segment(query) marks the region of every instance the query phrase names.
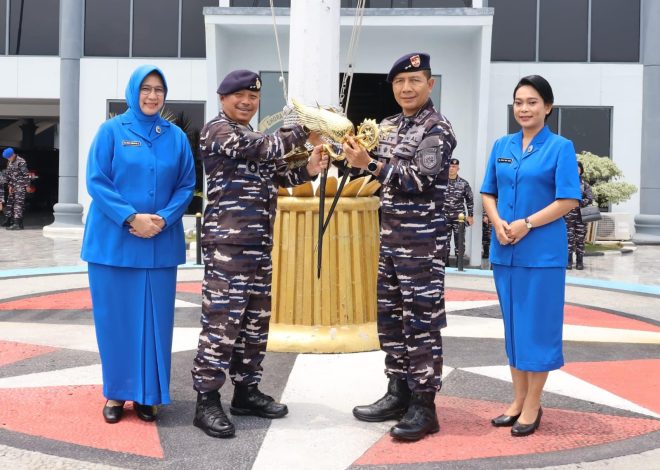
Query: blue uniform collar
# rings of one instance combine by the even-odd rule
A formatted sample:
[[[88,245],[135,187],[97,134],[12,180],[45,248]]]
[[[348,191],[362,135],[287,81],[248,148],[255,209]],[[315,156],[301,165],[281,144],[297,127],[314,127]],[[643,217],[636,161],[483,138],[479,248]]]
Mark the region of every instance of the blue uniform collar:
[[[548,125],[545,125],[534,137],[528,146],[525,152],[523,154],[522,143],[523,137],[522,130],[514,134],[509,145],[513,146],[512,151],[516,158],[521,159],[525,159],[540,149],[548,138],[552,133]]]

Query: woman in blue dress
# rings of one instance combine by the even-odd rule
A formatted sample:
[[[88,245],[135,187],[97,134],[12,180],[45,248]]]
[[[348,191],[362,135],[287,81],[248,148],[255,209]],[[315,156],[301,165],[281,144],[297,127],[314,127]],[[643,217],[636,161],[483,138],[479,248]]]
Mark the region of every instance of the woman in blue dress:
[[[167,85],[163,72],[156,67],[145,64],[134,71],[126,88],[127,111],[102,124],[91,146],[87,164],[87,189],[92,199],[86,221],[81,257],[87,262],[95,325],[103,373],[103,393],[107,400],[102,412],[107,423],[116,423],[122,418],[124,401],[130,400],[139,418],[148,422],[156,419],[156,405],[170,403],[169,386],[177,265],[185,263],[185,247],[182,216],[191,200],[195,183],[194,162],[187,137],[183,131],[160,116],[167,93]]]
[[[491,421],[494,426],[512,426],[511,435],[528,436],[538,428],[542,415],[541,396],[549,371],[560,368],[564,363],[562,349],[562,335],[567,246],[566,229],[563,216],[576,206],[581,197],[576,155],[572,142],[551,132],[545,122],[552,111],[554,97],[550,85],[543,77],[532,75],[521,79],[514,90],[513,113],[522,129],[518,133],[504,136],[496,141],[490,156],[481,190],[484,207],[493,226],[490,259],[504,323],[506,351],[512,376],[514,399],[504,413]]]

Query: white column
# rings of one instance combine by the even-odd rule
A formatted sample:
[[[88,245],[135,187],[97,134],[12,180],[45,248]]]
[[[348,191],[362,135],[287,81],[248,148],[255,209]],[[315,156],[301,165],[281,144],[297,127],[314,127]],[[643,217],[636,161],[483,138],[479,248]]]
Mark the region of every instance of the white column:
[[[292,97],[305,104],[338,105],[339,77],[340,9],[340,0],[291,0],[290,27],[288,93],[289,103]]]

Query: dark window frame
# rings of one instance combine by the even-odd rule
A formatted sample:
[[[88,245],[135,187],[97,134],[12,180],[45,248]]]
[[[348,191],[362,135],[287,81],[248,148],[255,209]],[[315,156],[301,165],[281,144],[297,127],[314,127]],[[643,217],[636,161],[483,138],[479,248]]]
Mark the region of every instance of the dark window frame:
[[[536,1],[537,6],[536,35],[536,39],[535,43],[536,53],[533,60],[503,59],[492,59],[492,57],[505,54],[494,53],[491,46],[491,62],[514,63],[518,62],[533,63],[550,63],[554,62],[559,63],[565,62],[574,63],[594,63],[599,64],[606,63],[629,64],[638,64],[642,62],[641,51],[641,36],[642,32],[641,17],[641,0],[625,0],[628,2],[634,2],[633,7],[640,13],[637,17],[636,29],[631,36],[635,38],[635,43],[632,47],[635,52],[633,54],[636,58],[629,60],[602,60],[592,58],[593,52],[592,46],[593,14],[593,5],[598,0],[588,0],[587,25],[587,54],[586,61],[567,61],[562,60],[544,61],[540,60],[540,35],[541,17],[540,10],[541,0],[519,0],[522,1]],[[490,0],[484,0],[484,7],[492,6]]]

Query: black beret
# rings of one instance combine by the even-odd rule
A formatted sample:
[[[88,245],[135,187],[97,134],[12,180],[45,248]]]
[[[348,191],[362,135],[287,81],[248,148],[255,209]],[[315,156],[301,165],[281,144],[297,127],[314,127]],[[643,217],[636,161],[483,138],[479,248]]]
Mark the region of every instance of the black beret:
[[[455,158],[451,158],[453,159],[450,159],[450,164],[457,165],[461,164],[460,163],[459,159]]]
[[[391,83],[396,75],[403,72],[413,72],[421,70],[431,70],[430,63],[430,58],[429,54],[417,52],[405,54],[394,63],[387,76],[387,82]]]
[[[222,81],[217,89],[217,93],[221,95],[226,95],[245,89],[253,91],[260,91],[261,87],[261,82],[260,77],[257,73],[247,70],[236,70],[229,73]]]

